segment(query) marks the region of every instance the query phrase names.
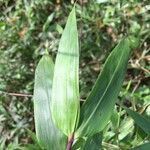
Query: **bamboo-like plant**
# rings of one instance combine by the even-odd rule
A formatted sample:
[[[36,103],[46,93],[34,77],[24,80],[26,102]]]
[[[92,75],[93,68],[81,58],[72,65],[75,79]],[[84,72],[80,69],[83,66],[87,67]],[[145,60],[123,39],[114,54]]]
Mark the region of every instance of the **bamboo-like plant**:
[[[101,72],[90,94],[85,102],[80,109],[79,82],[79,48],[77,26],[76,22],[75,7],[74,7],[70,14],[65,28],[62,35],[59,46],[57,55],[56,57],[55,66],[49,54],[46,52],[41,59],[36,69],[35,75],[34,96],[34,112],[36,132],[37,137],[39,142],[42,147],[48,150],[68,150],[80,148],[80,149],[96,149],[96,142],[91,142],[91,139],[100,140],[101,136],[101,132],[105,127],[110,119],[114,106],[117,100],[118,95],[123,82],[131,50],[137,46],[137,44],[134,37],[129,36],[121,40],[111,53],[107,59]],[[82,143],[78,145],[80,139],[84,139]],[[90,147],[92,143],[92,148]]]

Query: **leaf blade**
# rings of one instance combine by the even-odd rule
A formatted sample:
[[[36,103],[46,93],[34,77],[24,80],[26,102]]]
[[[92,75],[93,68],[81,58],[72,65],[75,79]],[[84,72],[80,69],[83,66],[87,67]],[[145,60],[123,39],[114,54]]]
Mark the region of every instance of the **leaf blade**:
[[[76,121],[78,117],[79,109],[79,81],[78,77],[79,59],[79,52],[78,37],[76,19],[75,10],[75,6],[69,15],[66,26],[64,30],[59,44],[58,53],[56,59],[54,73],[54,77],[52,93],[52,110],[53,118],[56,124],[63,132],[64,133],[69,136],[74,132],[76,124]]]
[[[39,62],[35,72],[35,76],[34,95],[34,114],[36,131],[36,135],[40,144],[47,149],[53,150],[54,149],[63,149],[65,150],[67,140],[64,134],[57,129],[54,124],[51,115],[50,104],[51,98],[51,94],[53,75],[54,65],[50,56],[46,54],[46,55],[43,56]]]
[[[92,136],[87,139],[84,146],[84,150],[100,150],[102,147],[102,133],[98,133]]]
[[[145,133],[150,134],[150,120],[149,120],[145,118],[141,115],[136,112],[131,110],[132,109],[125,108],[125,109],[127,112],[132,118],[139,127],[144,130]]]
[[[149,143],[145,143],[138,146],[130,150],[149,150],[150,146],[150,141]]]
[[[96,133],[102,131],[106,124],[107,124],[113,110],[113,108],[117,99],[125,74],[126,68],[127,68],[127,64],[131,49],[130,46],[129,39],[123,39],[115,48],[111,53],[107,59],[105,63],[102,71],[97,80],[95,85],[91,92],[86,101],[83,105],[81,109],[80,125],[78,130],[77,131],[76,136],[84,135],[87,136],[92,135]],[[93,124],[94,121],[94,126]]]

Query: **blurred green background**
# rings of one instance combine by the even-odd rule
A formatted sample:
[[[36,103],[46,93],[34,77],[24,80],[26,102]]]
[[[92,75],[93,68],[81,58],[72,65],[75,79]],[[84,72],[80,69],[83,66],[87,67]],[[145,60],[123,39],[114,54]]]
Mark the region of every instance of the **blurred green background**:
[[[54,60],[57,50],[60,37],[66,22],[67,17],[73,5],[72,0],[0,0],[0,150],[6,149],[10,150],[19,149],[19,147],[31,145],[33,150],[36,143],[32,130],[34,133],[33,102],[32,97],[34,81],[34,74],[35,68],[45,49],[47,48]],[[146,116],[150,116],[150,110],[149,106],[150,102],[150,21],[150,5],[149,0],[78,0],[76,7],[78,27],[80,43],[80,84],[81,100],[85,100],[103,66],[104,62],[111,51],[121,38],[130,34],[140,38],[140,42],[139,47],[132,52],[132,57],[130,58],[126,77],[122,89],[118,98],[119,99],[118,103],[122,103],[128,107],[132,107],[133,109]],[[133,121],[117,104],[111,121],[105,129],[103,143],[104,149],[120,149],[128,149],[149,140],[148,136],[144,134],[142,130],[137,127],[133,127]]]

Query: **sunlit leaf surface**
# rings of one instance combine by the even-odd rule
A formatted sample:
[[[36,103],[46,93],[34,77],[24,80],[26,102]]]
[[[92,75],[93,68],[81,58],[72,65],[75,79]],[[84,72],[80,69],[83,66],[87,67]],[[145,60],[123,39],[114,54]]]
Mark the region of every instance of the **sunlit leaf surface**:
[[[65,150],[66,144],[66,136],[60,131],[56,128],[52,120],[50,108],[51,98],[52,85],[53,75],[54,65],[50,56],[46,54],[46,55],[43,56],[38,65],[36,69],[35,76],[34,95],[34,116],[35,120],[36,134],[40,144],[45,148],[49,150]]]
[[[54,72],[54,77],[52,93],[52,109],[53,119],[54,119],[57,126],[67,135],[69,135],[73,133],[75,129],[76,123],[78,117],[79,109],[79,83],[78,78],[79,58],[79,54],[78,37],[76,19],[75,13],[75,9],[74,7],[68,18],[68,20],[65,28],[61,38],[57,55],[56,60]]]

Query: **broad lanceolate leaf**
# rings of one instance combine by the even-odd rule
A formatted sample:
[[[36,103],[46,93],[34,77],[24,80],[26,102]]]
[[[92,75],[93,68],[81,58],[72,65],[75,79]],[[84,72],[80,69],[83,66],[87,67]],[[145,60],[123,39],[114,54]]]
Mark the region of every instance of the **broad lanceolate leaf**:
[[[54,65],[50,56],[46,54],[46,55],[43,56],[38,65],[36,69],[35,76],[34,95],[34,116],[35,120],[36,134],[40,144],[44,147],[49,150],[65,150],[66,146],[66,136],[60,131],[56,128],[52,120],[50,108],[51,98],[51,91],[52,87],[53,73]]]
[[[129,109],[125,108],[125,109],[127,112],[134,120],[137,125],[145,131],[143,132],[147,132],[145,133],[150,134],[150,120],[149,120],[145,118],[141,115],[136,112],[133,111]]]
[[[107,59],[104,65],[103,69],[96,82],[91,92],[86,101],[83,105],[81,109],[80,125],[76,135],[77,136],[86,135],[84,136],[90,135],[90,136],[104,129],[104,128],[108,122],[112,113],[116,100],[117,102],[117,97],[119,93],[124,78],[131,49],[130,46],[130,42],[128,38],[127,39],[123,39],[115,48],[111,53]]]
[[[56,59],[55,67],[54,72],[54,76],[52,92],[52,112],[53,118],[57,126],[67,135],[69,135],[73,133],[75,129],[76,123],[78,119],[79,107],[79,84],[78,77],[79,59],[79,55],[78,36],[77,29],[75,12],[75,8],[74,7],[70,14],[65,28],[62,35],[59,46],[58,53]]]

